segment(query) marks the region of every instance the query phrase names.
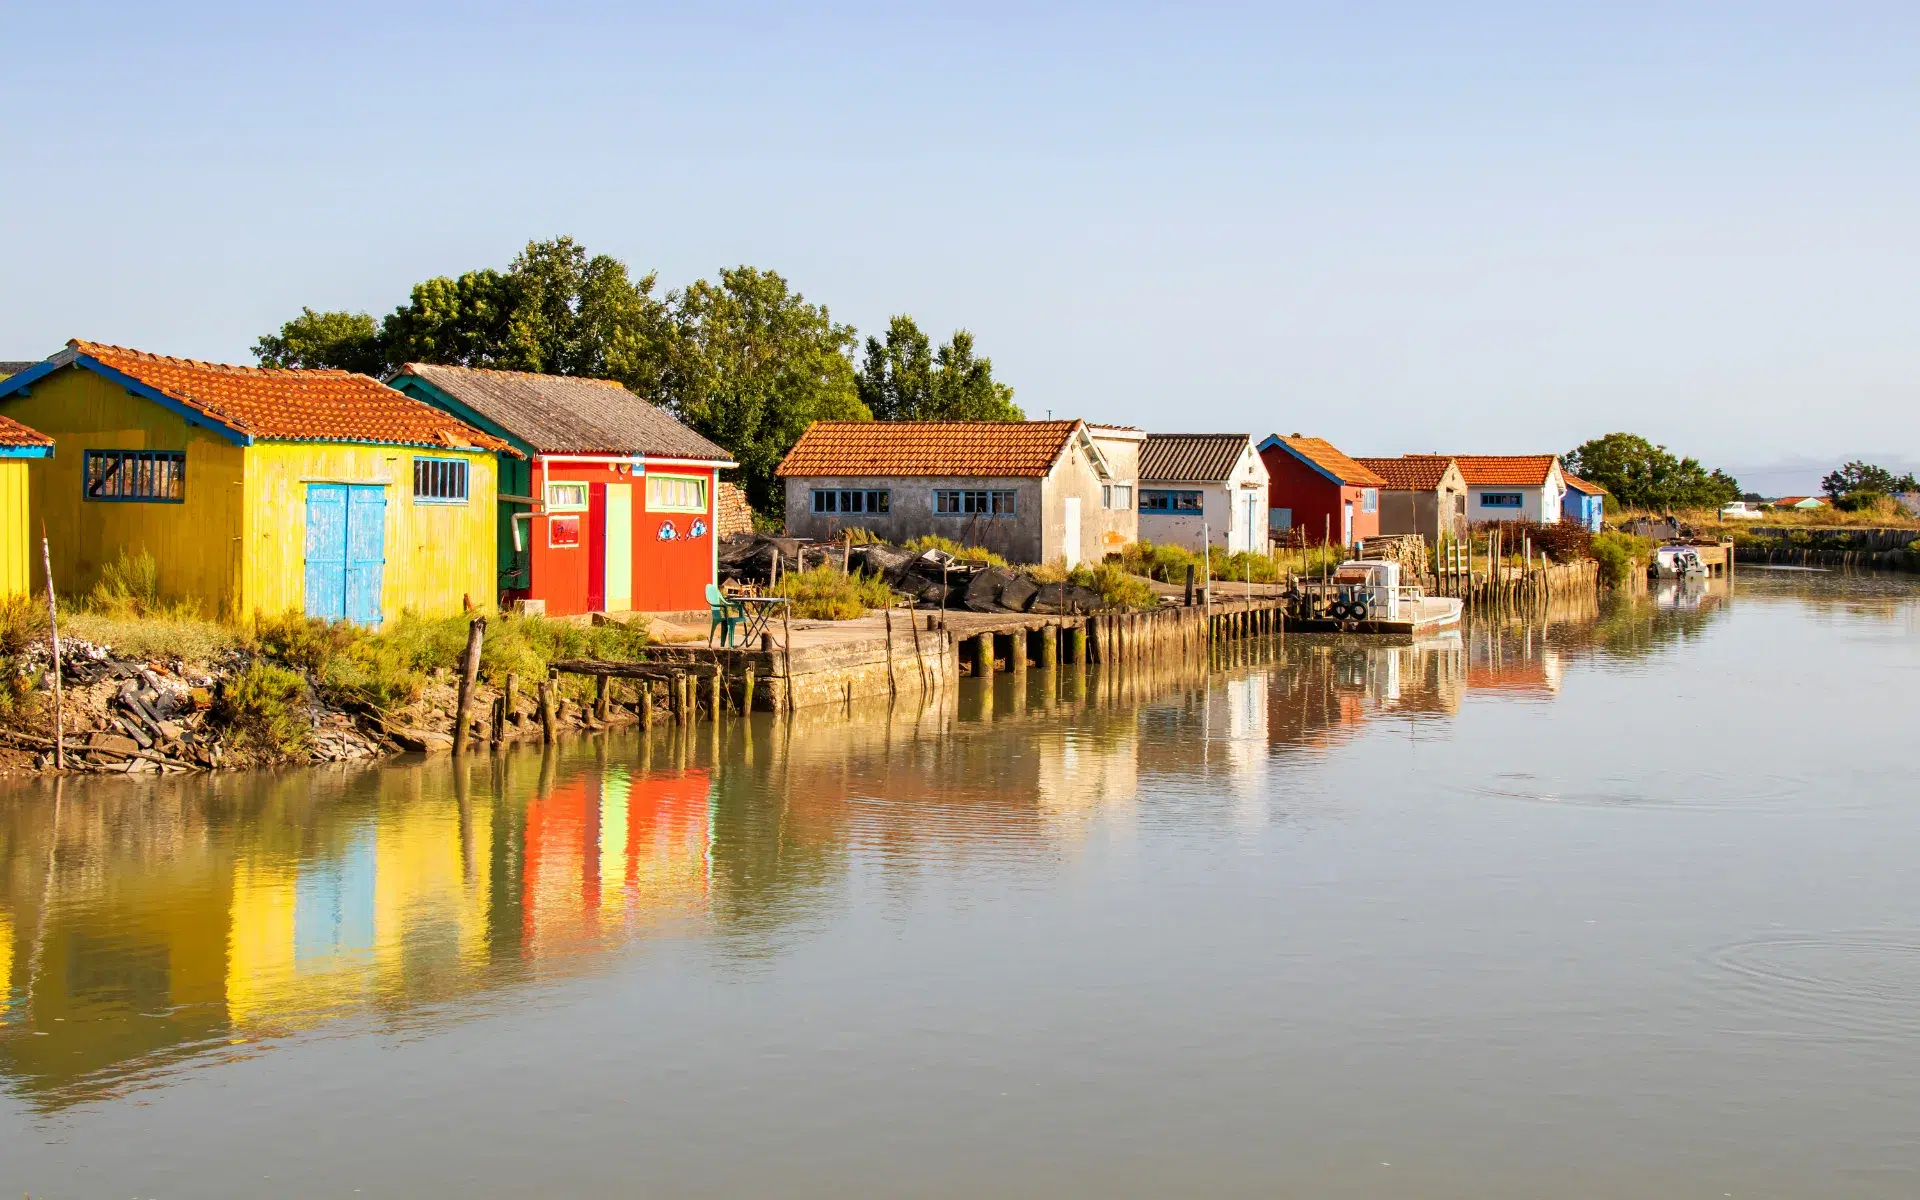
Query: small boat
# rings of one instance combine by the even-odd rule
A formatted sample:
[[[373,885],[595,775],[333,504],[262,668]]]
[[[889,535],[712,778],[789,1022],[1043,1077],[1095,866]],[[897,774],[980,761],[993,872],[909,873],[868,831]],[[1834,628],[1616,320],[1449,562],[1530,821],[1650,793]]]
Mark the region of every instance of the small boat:
[[[1657,549],[1653,564],[1653,573],[1660,578],[1677,578],[1704,577],[1708,575],[1708,570],[1693,547],[1684,545],[1665,545]]]
[[[1326,579],[1295,580],[1295,591],[1289,595],[1288,629],[1304,632],[1350,632],[1370,634],[1424,634],[1459,625],[1464,604],[1459,598],[1427,596],[1421,587],[1401,584],[1401,563],[1387,560],[1349,560],[1341,563]]]

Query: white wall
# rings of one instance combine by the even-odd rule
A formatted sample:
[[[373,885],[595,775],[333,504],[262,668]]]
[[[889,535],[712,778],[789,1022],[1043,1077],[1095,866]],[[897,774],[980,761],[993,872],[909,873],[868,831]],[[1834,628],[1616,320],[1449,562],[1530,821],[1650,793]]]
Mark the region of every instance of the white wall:
[[[1269,545],[1267,520],[1269,474],[1256,449],[1250,442],[1226,482],[1142,482],[1140,490],[1201,491],[1204,505],[1200,513],[1150,513],[1143,510],[1139,515],[1139,535],[1156,543],[1178,545],[1196,552],[1202,548],[1202,524],[1215,549],[1231,554],[1250,549],[1264,555]],[[1253,494],[1251,526],[1248,521],[1247,494]]]
[[[1545,487],[1486,486],[1470,485],[1467,517],[1470,523],[1509,521],[1524,519],[1548,524],[1560,521],[1564,486],[1555,475]],[[1482,495],[1488,493],[1520,493],[1522,500],[1521,508],[1483,506]]]

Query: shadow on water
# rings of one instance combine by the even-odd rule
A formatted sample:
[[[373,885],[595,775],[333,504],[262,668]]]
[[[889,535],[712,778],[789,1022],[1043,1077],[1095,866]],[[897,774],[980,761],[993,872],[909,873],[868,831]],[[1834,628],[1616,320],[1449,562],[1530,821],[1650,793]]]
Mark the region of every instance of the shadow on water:
[[[1253,770],[1275,755],[1327,753],[1384,718],[1401,725],[1450,720],[1470,695],[1551,701],[1569,657],[1647,655],[1699,635],[1724,598],[1639,601],[1527,613],[1411,644],[1305,636],[1232,647],[1208,675],[1122,675],[1093,668],[964,682],[958,693],[927,709],[891,708],[883,701],[800,716],[599,737],[487,756],[226,776],[36,782],[0,793],[0,1078],[42,1112],[161,1083],[182,1066],[262,1053],[262,1043],[305,1032],[432,1025],[485,1009],[487,999],[587,970],[661,939],[697,939],[732,968],[749,971],[828,917],[855,859],[964,872],[971,863],[1044,876],[1104,824],[1128,821],[1144,775]]]

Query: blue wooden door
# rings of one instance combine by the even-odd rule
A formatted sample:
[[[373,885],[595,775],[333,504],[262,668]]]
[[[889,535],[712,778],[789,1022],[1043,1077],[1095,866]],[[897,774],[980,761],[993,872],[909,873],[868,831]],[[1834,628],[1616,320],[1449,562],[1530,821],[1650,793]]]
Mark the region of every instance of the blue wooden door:
[[[305,611],[308,616],[331,621],[344,619],[348,504],[346,486],[334,484],[309,484],[307,491],[307,521],[305,555]]]
[[[308,484],[307,505],[305,610],[309,616],[331,621],[348,620],[371,627],[382,622],[381,597],[384,571],[385,493],[381,486],[317,484]]]
[[[349,486],[346,576],[346,614],[348,621],[376,628],[382,621],[381,599],[383,590],[386,497],[384,488],[379,486]]]

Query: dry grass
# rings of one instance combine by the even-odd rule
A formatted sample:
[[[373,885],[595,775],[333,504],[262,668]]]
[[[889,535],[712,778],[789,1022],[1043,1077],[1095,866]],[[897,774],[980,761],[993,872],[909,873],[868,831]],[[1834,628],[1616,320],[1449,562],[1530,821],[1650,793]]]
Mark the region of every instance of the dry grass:
[[[1908,513],[1890,498],[1883,498],[1880,502],[1863,511],[1845,512],[1828,506],[1813,510],[1769,510],[1757,520],[1722,520],[1716,510],[1697,510],[1675,514],[1682,522],[1705,534],[1730,533],[1738,530],[1771,527],[1816,528],[1912,528],[1920,531],[1920,518]],[[1662,520],[1662,515],[1636,510],[1623,510],[1617,513],[1610,512],[1607,518],[1610,525],[1624,525],[1636,519]]]
[[[769,594],[793,599],[793,616],[804,619],[845,620],[857,619],[870,609],[885,608],[891,601],[892,593],[884,580],[858,572],[843,574],[835,568],[822,565],[806,571],[784,574]]]
[[[121,616],[84,609],[60,614],[62,639],[75,638],[110,647],[121,657],[154,661],[180,661],[190,666],[205,667],[240,644],[240,635],[229,627],[189,613],[161,612],[142,617]]]
[[[1010,564],[1005,558],[983,547],[963,545],[947,538],[936,535],[926,535],[907,542],[903,548],[914,553],[920,553],[930,549],[937,549],[961,560],[989,566],[1006,567]]]

